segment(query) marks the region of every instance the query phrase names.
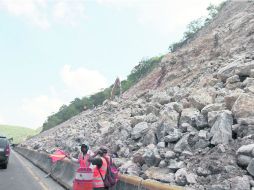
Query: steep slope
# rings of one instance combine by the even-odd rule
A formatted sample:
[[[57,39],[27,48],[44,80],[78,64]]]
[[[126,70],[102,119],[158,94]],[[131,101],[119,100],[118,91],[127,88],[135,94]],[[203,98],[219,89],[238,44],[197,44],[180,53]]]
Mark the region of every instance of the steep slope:
[[[122,172],[183,186],[187,189],[207,190],[250,189],[254,184],[253,178],[254,174],[254,91],[254,2],[228,2],[212,23],[200,31],[195,38],[177,52],[167,54],[163,59],[160,67],[155,70],[127,92],[121,98],[114,101],[105,101],[102,106],[81,113],[70,120],[31,139],[22,144],[22,146],[40,151],[51,152],[57,147],[61,147],[74,155],[78,153],[78,147],[81,142],[87,141],[94,150],[102,145],[108,146],[111,151],[120,157],[114,160],[120,167]]]
[[[158,88],[157,81],[161,78],[161,73],[166,73],[159,86],[159,89],[165,89],[169,86],[176,86],[178,85],[182,87],[193,86],[193,87],[203,85],[204,80],[210,80],[217,71],[222,67],[237,59],[251,56],[253,49],[253,14],[252,2],[247,3],[245,2],[236,2],[232,3],[228,3],[225,7],[216,17],[213,22],[198,33],[195,38],[177,52],[167,54],[162,61],[161,65],[161,69],[165,69],[167,71],[159,71],[159,69],[155,70],[143,80],[125,94],[125,97],[131,97],[138,92],[141,94],[145,91]]]

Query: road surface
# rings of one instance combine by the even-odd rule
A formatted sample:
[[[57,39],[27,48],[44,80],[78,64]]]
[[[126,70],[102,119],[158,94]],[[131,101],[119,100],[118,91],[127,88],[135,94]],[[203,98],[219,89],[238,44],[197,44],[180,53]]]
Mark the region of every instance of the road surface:
[[[8,167],[7,169],[1,169],[0,167],[0,189],[3,190],[64,190],[64,188],[59,185],[53,180],[50,178],[45,178],[46,174],[31,163],[17,153],[11,150],[11,154],[9,162]]]

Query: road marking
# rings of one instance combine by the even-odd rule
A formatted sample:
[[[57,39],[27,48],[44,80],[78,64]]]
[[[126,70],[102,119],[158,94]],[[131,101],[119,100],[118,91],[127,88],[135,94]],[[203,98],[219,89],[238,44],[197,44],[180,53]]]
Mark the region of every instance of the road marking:
[[[32,171],[30,167],[26,164],[25,163],[15,152],[14,154],[15,156],[27,170],[35,180],[39,183],[43,190],[49,190],[49,189],[46,184],[44,184],[36,174]]]

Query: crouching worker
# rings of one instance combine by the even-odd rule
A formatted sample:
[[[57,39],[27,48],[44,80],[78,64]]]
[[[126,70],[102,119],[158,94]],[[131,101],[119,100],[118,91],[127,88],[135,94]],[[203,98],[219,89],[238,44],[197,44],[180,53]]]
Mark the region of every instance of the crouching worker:
[[[93,155],[93,154],[89,149],[88,145],[86,144],[82,144],[81,147],[81,151],[78,157],[78,159],[71,157],[69,158],[74,162],[79,163],[80,168],[76,171],[76,175],[75,178],[73,182],[73,190],[92,190],[93,188],[93,172],[90,161],[89,160]]]
[[[93,190],[105,190],[109,189],[104,185],[104,180],[107,172],[107,168],[108,166],[106,158],[107,156],[107,149],[102,147],[95,153],[95,157],[94,158],[90,158],[89,161],[90,161],[93,166],[94,164],[93,173]]]

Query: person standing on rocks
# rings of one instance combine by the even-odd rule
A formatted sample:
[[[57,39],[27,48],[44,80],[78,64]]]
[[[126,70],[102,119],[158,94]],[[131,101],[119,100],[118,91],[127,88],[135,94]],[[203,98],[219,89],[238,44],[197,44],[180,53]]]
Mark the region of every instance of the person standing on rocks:
[[[88,145],[85,143],[84,142],[81,146],[81,151],[78,157],[78,159],[71,157],[69,158],[74,162],[79,163],[81,169],[82,168],[86,168],[91,167],[91,163],[89,162],[89,158],[94,156],[94,153],[90,150]]]

